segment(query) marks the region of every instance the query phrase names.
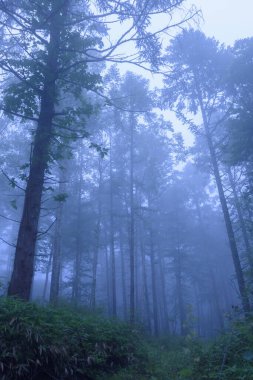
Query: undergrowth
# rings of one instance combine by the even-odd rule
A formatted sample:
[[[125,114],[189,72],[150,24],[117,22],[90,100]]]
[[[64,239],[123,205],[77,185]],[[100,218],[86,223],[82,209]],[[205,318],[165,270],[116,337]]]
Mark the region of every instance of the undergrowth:
[[[103,318],[97,315],[74,311],[67,308],[58,308],[42,307],[31,303],[27,303],[13,299],[1,299],[0,304],[0,376],[1,380],[31,379],[40,380],[55,379],[59,380],[68,379],[99,379],[106,373],[113,373],[122,368],[126,368],[142,360],[144,353],[139,332],[126,324]]]
[[[191,336],[185,338],[173,337],[155,338],[146,337],[136,328],[115,320],[106,319],[99,315],[93,314],[83,310],[73,310],[68,307],[55,308],[38,306],[32,303],[27,303],[13,299],[0,299],[0,380],[7,380],[66,380],[196,380],[253,380],[253,318],[237,321],[231,326],[230,330],[212,342],[202,342]]]

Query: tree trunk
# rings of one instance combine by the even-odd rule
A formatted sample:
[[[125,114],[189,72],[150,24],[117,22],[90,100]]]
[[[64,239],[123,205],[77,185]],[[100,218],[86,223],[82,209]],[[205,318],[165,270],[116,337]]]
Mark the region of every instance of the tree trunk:
[[[157,337],[159,332],[158,317],[158,300],[157,287],[156,272],[155,255],[153,237],[153,235],[152,226],[149,232],[150,236],[150,249],[151,269],[151,275],[152,293],[153,313],[154,329],[154,333]]]
[[[29,176],[25,193],[25,197],[23,211],[17,240],[13,271],[8,290],[8,296],[16,296],[29,301],[34,271],[35,249],[38,231],[38,227],[43,189],[45,171],[48,165],[50,144],[52,135],[52,123],[54,115],[54,107],[57,99],[56,90],[56,82],[58,74],[58,62],[61,32],[63,28],[64,18],[65,12],[61,12],[63,7],[67,7],[68,2],[60,0],[54,2],[50,20],[50,38],[48,46],[48,55],[45,70],[44,85],[41,97],[39,118],[33,146],[33,150]]]
[[[109,252],[107,244],[106,245],[105,251],[105,255],[106,273],[106,282],[107,300],[107,305],[108,315],[111,316],[111,309],[112,311],[111,302],[111,297],[110,280],[110,273],[109,256]],[[107,242],[107,235],[105,241]]]
[[[233,261],[236,274],[237,281],[240,295],[244,312],[247,313],[250,311],[250,305],[242,269],[238,251],[230,216],[223,188],[217,159],[215,149],[213,143],[212,137],[209,129],[209,125],[205,111],[205,110],[200,92],[198,89],[199,97],[199,101],[203,122],[204,127],[207,141],[210,154],[211,162],[213,167],[214,175],[218,190],[221,205],[224,217],[228,238]]]
[[[144,295],[145,308],[146,314],[147,326],[149,331],[152,332],[151,323],[151,317],[150,306],[148,290],[147,274],[147,270],[145,254],[142,236],[141,238],[140,245],[142,264],[142,276]]]
[[[134,129],[135,121],[132,113],[130,116],[130,240],[129,244],[130,250],[130,322],[133,323],[135,322],[135,233],[134,235],[135,228],[134,205]]]
[[[110,243],[110,248],[111,270],[111,276],[112,298],[112,313],[113,317],[117,317],[116,293],[116,276],[115,257],[114,234],[114,218],[113,211],[114,213],[113,204],[113,180],[112,159],[112,142],[111,133],[110,135],[110,191]]]
[[[161,288],[161,295],[162,309],[162,313],[164,317],[164,327],[167,333],[169,333],[170,330],[169,325],[168,302],[167,304],[166,290],[165,271],[164,272],[165,265],[164,258],[162,255],[160,249],[158,259],[160,276]]]
[[[186,320],[185,309],[183,296],[182,275],[182,266],[181,253],[180,248],[178,248],[176,253],[175,262],[175,268],[176,286],[176,290],[178,307],[180,326],[180,332],[182,336],[185,336],[187,332],[186,325],[185,327]]]
[[[43,290],[43,292],[42,299],[44,303],[46,300],[47,291],[49,278],[49,274],[51,269],[52,264],[53,250],[53,243],[52,246],[50,250],[49,260],[48,261],[46,269],[46,273],[44,285]]]
[[[96,305],[96,296],[97,278],[97,274],[98,256],[100,243],[101,221],[101,212],[102,207],[101,202],[101,196],[102,176],[101,159],[99,156],[99,169],[98,167],[99,174],[99,178],[98,199],[98,219],[97,221],[95,235],[96,235],[95,240],[96,240],[95,245],[93,260],[92,271],[92,280],[91,299],[90,304],[92,309],[95,309]]]
[[[81,263],[82,259],[81,242],[81,228],[82,220],[81,222],[82,202],[83,175],[82,171],[83,165],[83,160],[82,151],[80,150],[80,169],[78,185],[77,193],[78,191],[77,208],[77,215],[75,241],[76,245],[74,262],[73,271],[73,278],[72,297],[72,301],[76,306],[81,300],[81,270],[82,272]]]
[[[60,202],[57,208],[56,215],[56,221],[54,239],[53,246],[52,269],[51,281],[50,292],[50,303],[57,306],[58,301],[60,285],[60,277],[62,260],[61,257],[61,240],[62,236],[61,232],[62,224],[63,202]],[[61,172],[59,182],[59,193],[61,194],[65,192],[65,169],[61,169]]]
[[[122,293],[123,311],[124,318],[126,321],[127,317],[127,305],[126,286],[126,278],[125,267],[124,250],[123,237],[123,233],[121,229],[120,234],[120,254],[121,272],[121,278],[122,284],[121,282],[122,289]]]

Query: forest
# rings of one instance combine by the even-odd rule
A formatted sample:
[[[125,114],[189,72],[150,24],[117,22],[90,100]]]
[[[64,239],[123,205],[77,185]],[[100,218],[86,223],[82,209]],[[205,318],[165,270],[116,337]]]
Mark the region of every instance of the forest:
[[[253,45],[253,37],[249,36],[227,45],[205,34],[199,26],[203,17],[201,9],[185,0],[0,0],[0,300],[0,380],[28,379],[149,380],[249,380],[253,379]]]

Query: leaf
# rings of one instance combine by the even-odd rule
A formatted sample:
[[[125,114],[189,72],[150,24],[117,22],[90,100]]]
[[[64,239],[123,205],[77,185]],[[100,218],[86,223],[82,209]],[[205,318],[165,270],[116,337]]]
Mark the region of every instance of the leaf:
[[[192,375],[192,369],[188,368],[185,368],[181,370],[179,374],[180,374],[181,377],[186,378],[187,378]]]
[[[60,193],[56,195],[52,198],[57,202],[65,202],[68,197],[68,194],[66,193]]]
[[[30,167],[30,164],[28,163],[26,163],[20,166],[20,170],[24,170]]]
[[[13,209],[14,208],[16,211],[17,209],[17,205],[16,200],[12,200],[11,202],[10,200],[10,203]]]
[[[242,355],[243,359],[247,361],[252,361],[253,359],[253,352],[251,351],[245,351]]]

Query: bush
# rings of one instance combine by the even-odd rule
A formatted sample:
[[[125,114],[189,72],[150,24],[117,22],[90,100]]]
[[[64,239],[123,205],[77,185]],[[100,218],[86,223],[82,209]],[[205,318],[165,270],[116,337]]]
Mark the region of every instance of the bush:
[[[159,339],[144,338],[138,330],[131,326],[115,320],[106,319],[83,310],[72,310],[68,307],[62,308],[41,307],[32,303],[27,303],[12,299],[0,299],[0,380],[45,380],[49,379],[66,380],[198,380],[214,379],[219,380],[253,380],[253,319],[249,318],[245,321],[237,321],[229,332],[219,337],[212,343],[200,342],[193,337],[182,338],[169,336]]]
[[[193,379],[196,380],[215,379],[222,380],[253,380],[253,318],[249,318],[246,320],[240,320],[234,323],[230,331],[219,337],[210,346],[203,349],[200,355],[199,360],[194,366],[193,371]]]
[[[129,325],[112,320],[107,320],[97,315],[86,314],[64,308],[57,309],[39,306],[32,303],[27,303],[13,299],[1,299],[0,304],[0,375],[2,380],[27,379],[43,380],[50,379],[101,379],[103,374],[117,371],[121,368],[131,366],[143,359],[144,355],[142,341],[138,332]]]

